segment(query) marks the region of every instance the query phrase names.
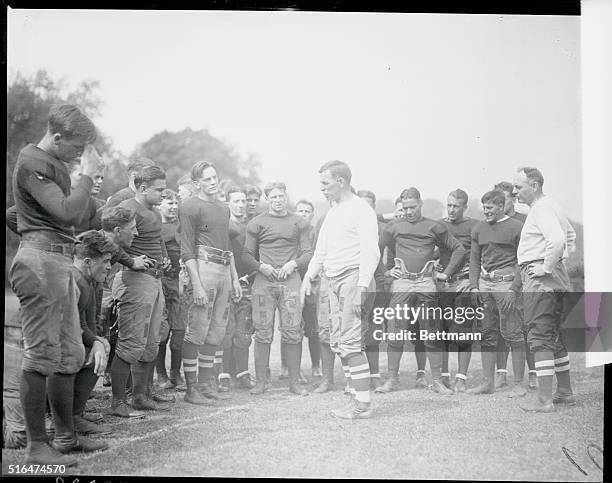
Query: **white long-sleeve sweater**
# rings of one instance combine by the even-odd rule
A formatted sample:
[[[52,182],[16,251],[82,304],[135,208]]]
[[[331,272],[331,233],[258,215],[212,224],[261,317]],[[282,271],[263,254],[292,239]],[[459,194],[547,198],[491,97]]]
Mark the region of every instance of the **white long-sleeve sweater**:
[[[560,259],[566,259],[575,249],[576,234],[560,205],[549,197],[543,196],[533,203],[524,224],[517,252],[518,264],[539,259],[544,259],[544,269],[548,274]]]
[[[359,268],[359,278],[358,285],[364,287],[369,285],[379,260],[380,254],[378,243],[378,226],[375,212],[366,202],[357,196],[351,194],[351,197],[332,206],[326,216],[321,228],[314,253],[309,265],[306,275],[311,279],[317,276],[322,267],[326,276],[331,278],[339,275],[352,268]]]

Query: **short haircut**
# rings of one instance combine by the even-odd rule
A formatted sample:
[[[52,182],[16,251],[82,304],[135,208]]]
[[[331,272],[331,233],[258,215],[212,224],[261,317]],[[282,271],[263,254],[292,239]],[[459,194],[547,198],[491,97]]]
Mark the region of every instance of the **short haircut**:
[[[296,208],[301,204],[308,205],[312,209],[313,213],[315,209],[313,203],[305,199],[300,199],[296,204]]]
[[[511,183],[507,181],[502,181],[496,184],[495,183],[494,189],[497,190],[503,191],[508,193],[512,193],[514,189],[512,183]]]
[[[244,187],[247,197],[252,194],[256,194],[257,196],[261,198],[262,194],[262,190],[257,186],[252,184],[246,184]]]
[[[178,179],[177,184],[179,186],[186,184],[191,184],[193,180],[191,178],[189,174],[187,174],[182,176]]]
[[[112,243],[108,241],[105,235],[95,230],[90,230],[77,235],[74,251],[75,258],[79,259],[90,258],[99,258],[108,253],[113,253],[115,249]]]
[[[96,130],[93,123],[77,106],[69,104],[56,104],[51,107],[48,118],[48,131],[52,134],[58,133],[63,137],[69,139],[80,138],[85,139],[86,144],[92,143],[97,139]]]
[[[163,199],[169,199],[171,200],[178,199],[178,195],[175,191],[168,188],[163,191],[162,190],[161,197]]]
[[[328,170],[330,171],[332,177],[336,178],[339,177],[343,178],[349,185],[351,181],[352,175],[349,165],[344,162],[338,160],[335,160],[324,163],[321,167],[318,172],[322,173]]]
[[[217,168],[213,163],[205,161],[199,161],[192,166],[191,173],[191,180],[195,181],[199,180],[202,176],[203,171],[206,169],[211,168],[215,169],[216,174],[217,172]]]
[[[375,193],[369,190],[359,190],[356,195],[362,198],[367,198],[371,199],[374,204],[376,204],[376,197]]]
[[[144,157],[138,157],[129,162],[127,169],[127,173],[136,173],[142,169],[151,166],[155,166],[155,162],[148,158]]]
[[[540,170],[536,168],[532,167],[522,167],[517,170],[519,172],[523,172],[526,176],[529,181],[535,181],[539,183],[540,188],[543,187],[544,178]]]
[[[410,188],[405,189],[401,192],[400,197],[403,200],[408,199],[412,199],[416,200],[421,201],[421,195],[418,189],[414,187],[410,187]]]
[[[467,206],[468,202],[468,194],[463,190],[459,188],[457,188],[449,193],[449,196],[451,196],[459,200],[462,200],[465,206]]]
[[[267,198],[268,197],[270,192],[275,189],[279,189],[285,192],[287,191],[285,183],[277,181],[273,182],[267,183],[263,190]]]
[[[156,180],[162,179],[166,179],[165,173],[160,167],[156,166],[147,166],[138,171],[134,178],[134,186],[138,188],[138,187],[144,183],[150,184],[152,182]]]
[[[228,201],[232,193],[242,193],[246,196],[247,194],[245,189],[235,184],[230,184],[226,189],[225,191]]]
[[[482,196],[481,200],[482,204],[489,203],[495,204],[504,207],[506,198],[504,192],[500,190],[493,190],[487,192]]]
[[[115,206],[104,209],[101,216],[101,226],[104,231],[112,231],[116,227],[122,228],[129,223],[135,218],[135,212],[131,209],[116,205]]]

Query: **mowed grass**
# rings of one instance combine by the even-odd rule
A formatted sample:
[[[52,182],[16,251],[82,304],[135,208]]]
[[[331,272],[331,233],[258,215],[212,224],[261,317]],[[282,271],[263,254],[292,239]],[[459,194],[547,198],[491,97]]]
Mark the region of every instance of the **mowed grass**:
[[[504,391],[488,396],[440,396],[431,391],[414,389],[415,362],[413,353],[405,353],[402,363],[400,391],[385,395],[373,395],[375,417],[369,420],[353,421],[337,420],[330,416],[330,410],[346,404],[348,399],[343,394],[344,379],[338,359],[336,363],[336,390],[323,395],[295,396],[286,391],[286,381],[278,381],[280,359],[277,333],[271,357],[273,388],[262,396],[256,397],[243,390],[232,390],[230,399],[201,407],[185,403],[180,392],[172,411],[152,413],[144,420],[128,422],[105,414],[114,432],[108,439],[109,450],[80,457],[76,475],[208,476],[265,477],[375,478],[586,481],[602,481],[602,474],[586,455],[587,444],[594,443],[603,448],[604,368],[585,368],[584,354],[571,354],[573,384],[579,401],[575,407],[559,407],[555,414],[527,414]],[[110,403],[110,390],[99,385],[87,406],[105,413]],[[8,465],[22,462],[24,450],[2,450],[3,474]],[[474,385],[481,379],[480,354],[474,354],[467,385]],[[589,475],[584,475],[565,458],[562,446],[573,452],[577,462]],[[310,365],[306,342],[304,346],[303,373],[310,376]],[[451,373],[456,371],[456,355],[451,353]],[[381,352],[381,371],[386,369],[386,354]],[[308,377],[310,390],[316,381]]]

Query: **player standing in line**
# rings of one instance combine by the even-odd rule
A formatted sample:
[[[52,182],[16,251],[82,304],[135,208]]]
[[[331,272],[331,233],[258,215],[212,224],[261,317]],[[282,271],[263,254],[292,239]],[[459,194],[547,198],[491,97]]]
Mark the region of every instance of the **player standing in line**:
[[[380,258],[376,215],[369,205],[353,193],[350,185],[352,174],[348,165],[340,161],[329,161],[319,169],[321,191],[332,204],[321,227],[315,251],[304,278],[300,292],[301,301],[311,293],[311,283],[323,269],[329,281],[329,291],[331,314],[330,348],[340,355],[343,366],[349,366],[350,385],[356,390],[350,407],[331,411],[333,416],[344,419],[364,419],[372,416],[370,392],[370,373],[368,361],[362,349],[362,314],[368,313],[373,297],[364,293],[375,291],[374,273]],[[362,306],[362,295],[366,303]]]
[[[497,355],[497,369],[496,390],[508,386],[507,381],[507,362],[509,350],[501,334],[498,340]],[[506,215],[519,221],[524,224],[527,215],[515,211],[515,198],[513,194],[513,186],[511,182],[503,181],[494,186],[494,188],[503,191],[506,199],[504,209]],[[526,360],[528,368],[529,386],[530,389],[537,389],[537,381],[534,357],[526,343]],[[523,323],[523,330],[525,341],[527,340],[527,325]],[[522,311],[522,306],[518,308]]]
[[[167,253],[172,266],[164,272],[161,280],[165,301],[165,314],[160,332],[160,343],[156,366],[158,383],[162,389],[171,389],[184,390],[184,381],[181,375],[182,353],[182,348],[185,331],[184,320],[179,314],[180,304],[179,295],[180,247],[176,239],[176,232],[178,225],[178,194],[172,190],[166,188],[161,195],[160,211],[162,222],[162,239],[166,247]],[[168,377],[165,364],[168,341],[170,346],[171,355],[170,376]]]
[[[241,297],[241,289],[230,244],[229,230],[230,212],[226,204],[218,200],[219,184],[215,165],[201,160],[192,167],[191,177],[198,191],[197,195],[182,202],[179,209],[179,222],[178,237],[181,249],[181,258],[187,269],[191,283],[184,297],[190,302],[183,307],[187,318],[187,323],[182,352],[183,358],[183,369],[187,385],[185,401],[194,404],[207,404],[206,398],[213,399],[221,398],[213,391],[212,383],[215,354],[223,342],[227,327],[232,294],[237,302]]]
[[[468,195],[463,189],[457,189],[450,192],[447,199],[447,217],[438,221],[448,229],[451,235],[462,245],[466,252],[462,262],[457,271],[444,282],[436,282],[440,294],[441,306],[446,307],[469,307],[471,303],[471,298],[469,294],[469,256],[471,245],[471,231],[478,221],[463,215],[468,206]],[[455,392],[464,392],[466,379],[472,352],[471,342],[458,342],[452,345],[458,354],[458,370],[456,375],[454,388]],[[471,333],[473,329],[473,321],[466,321],[462,323],[451,321],[448,328],[451,333]],[[450,390],[450,374],[448,370],[448,351],[444,351],[441,382]],[[440,252],[439,268],[443,269],[450,263],[451,253],[442,246]]]
[[[523,287],[523,298],[524,316],[528,326],[528,342],[530,349],[534,354],[538,383],[538,396],[535,402],[523,404],[522,409],[535,412],[551,412],[555,410],[553,403],[575,404],[575,399],[571,386],[569,357],[560,332],[560,326],[563,321],[565,293],[571,291],[571,285],[565,264],[567,257],[575,248],[575,233],[564,212],[559,204],[544,194],[542,190],[544,181],[543,175],[537,168],[525,167],[518,170],[513,180],[514,192],[520,202],[527,204],[531,208],[522,229],[517,255]],[[553,375],[557,380],[557,392],[552,393]]]
[[[363,319],[364,323],[362,328],[364,348],[370,369],[370,385],[371,389],[376,390],[381,384],[381,379],[379,369],[379,349],[380,341],[374,339],[373,334],[378,327],[377,325],[372,323],[372,319],[370,313]],[[374,306],[382,306],[384,297],[382,294],[387,293],[391,281],[384,277],[386,257],[387,253],[382,246],[382,233],[386,225],[386,222],[381,222],[377,215],[379,247],[382,251],[381,257],[374,274],[376,286],[376,294]],[[357,195],[368,203],[375,212],[376,210],[376,195],[372,191],[366,190],[358,190]]]
[[[455,274],[462,263],[465,255],[465,249],[449,232],[447,228],[439,222],[423,217],[421,213],[422,203],[420,192],[415,187],[405,190],[403,200],[404,217],[388,224],[383,231],[383,246],[388,249],[387,275],[394,279],[391,288],[392,295],[390,302],[391,307],[408,303],[415,306],[434,307],[438,306],[438,298],[435,280],[445,282],[451,275]],[[433,390],[439,394],[452,395],[453,391],[444,386],[440,380],[443,361],[444,342],[427,339],[424,343],[429,361],[433,379]],[[388,340],[388,362],[389,376],[387,381],[376,390],[383,393],[395,390],[399,387],[399,370],[405,340]],[[431,319],[421,316],[417,321],[398,320],[394,318],[388,321],[388,331],[398,333],[411,325],[411,330],[419,334],[420,328],[432,332],[443,330],[444,321]],[[448,251],[451,255],[448,263],[443,272],[434,271],[434,252],[436,247]],[[419,349],[415,342],[415,351]]]
[[[22,324],[22,335],[24,345],[20,394],[24,415],[28,445],[25,464],[60,464],[71,466],[77,463],[75,457],[63,455],[59,452],[98,450],[98,445],[75,435],[73,421],[73,398],[75,373],[79,371],[85,359],[77,306],[77,290],[72,267],[72,254],[74,242],[72,226],[82,217],[89,199],[94,177],[101,169],[102,161],[94,149],[87,146],[94,142],[96,135],[95,126],[75,105],[59,105],[51,108],[48,120],[47,132],[37,145],[29,144],[20,151],[13,174],[12,182],[17,218],[17,230],[21,236],[21,242],[9,272],[10,286],[19,299]],[[83,173],[78,184],[72,191],[67,164],[81,157]],[[50,446],[45,427],[45,414],[47,397],[54,417],[56,441]]]
[[[227,187],[226,194],[230,211],[230,221],[229,228],[231,245],[234,256],[236,270],[242,289],[242,297],[239,301],[232,300],[230,308],[228,324],[223,345],[223,372],[219,376],[219,392],[226,392],[230,390],[230,380],[233,375],[236,379],[237,387],[251,390],[254,386],[248,370],[249,349],[253,333],[252,312],[252,303],[250,285],[250,273],[243,260],[243,253],[246,236],[246,227],[248,222],[246,216],[246,194],[243,188],[234,185]]]
[[[302,312],[302,316],[304,325],[304,334],[308,339],[308,344],[311,362],[312,377],[322,377],[320,364],[321,358],[321,345],[319,337],[319,330],[317,318],[317,302],[319,294],[319,285],[320,279],[317,279],[312,285],[311,295],[305,298]],[[304,219],[308,225],[310,237],[311,246],[314,247],[316,242],[315,238],[316,236],[315,228],[312,223],[314,216],[314,206],[310,201],[302,199],[297,202],[296,207],[296,214]],[[303,279],[307,266],[300,270],[300,277]],[[299,360],[301,361],[301,349]]]
[[[470,261],[470,286],[472,293],[478,294],[485,310],[485,316],[482,322],[481,356],[485,381],[480,385],[467,391],[472,394],[492,394],[495,390],[495,365],[497,357],[496,353],[499,333],[511,348],[514,379],[514,386],[509,397],[524,396],[527,392],[522,386],[525,364],[525,344],[522,328],[523,324],[520,309],[519,311],[521,286],[516,253],[521,234],[522,224],[504,213],[505,195],[500,189],[485,193],[481,199],[485,220],[478,223],[472,231],[472,239]]]
[[[137,191],[135,197],[121,202],[119,206],[133,210],[136,214],[135,218],[138,234],[134,239],[131,246],[125,250],[129,254],[135,256],[145,255],[154,261],[154,265],[141,272],[124,268],[114,276],[112,288],[112,295],[117,305],[118,338],[111,368],[112,382],[112,396],[111,413],[121,417],[129,417],[131,412],[126,401],[126,387],[128,378],[131,373],[133,386],[133,397],[132,408],[139,410],[166,410],[170,407],[164,404],[174,399],[154,393],[151,387],[156,357],[159,349],[160,331],[165,303],[161,281],[162,273],[169,263],[165,246],[162,239],[162,225],[160,212],[156,208],[161,202],[161,194],[166,188],[165,172],[156,166],[149,166],[140,170],[134,179],[134,185]]]
[[[273,338],[275,313],[278,308],[281,336],[281,350],[284,351],[289,373],[289,388],[292,393],[299,395],[308,395],[307,391],[299,385],[299,347],[303,339],[302,310],[299,295],[301,280],[298,270],[307,266],[312,256],[309,227],[304,219],[287,211],[287,197],[285,184],[280,182],[272,182],[265,187],[264,192],[269,203],[269,211],[256,216],[247,225],[244,253],[244,261],[250,272],[258,271],[252,287],[253,305],[253,324],[255,331],[255,365],[257,382],[250,394],[261,394],[265,391],[266,375],[271,345]]]
[[[126,200],[134,198],[135,195],[138,190],[135,184],[135,179],[138,174],[143,168],[148,167],[155,166],[155,163],[150,159],[143,157],[138,157],[129,163],[127,167],[128,181],[128,186],[118,191],[111,196],[109,198],[104,206],[100,208],[100,210],[117,205]]]
[[[247,199],[246,216],[249,221],[260,213],[260,203],[263,192],[258,186],[248,184],[244,186],[244,188],[247,194]]]

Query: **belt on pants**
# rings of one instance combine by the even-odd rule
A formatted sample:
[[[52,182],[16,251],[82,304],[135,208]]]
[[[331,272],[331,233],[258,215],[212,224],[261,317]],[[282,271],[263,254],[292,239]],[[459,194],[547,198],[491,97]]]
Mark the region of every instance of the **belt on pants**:
[[[531,264],[536,263],[543,263],[544,261],[544,259],[535,259],[537,260],[533,260],[521,263],[519,266],[522,269],[526,267]]]
[[[233,254],[231,251],[223,250],[203,245],[197,245],[197,258],[202,260],[211,262],[223,265],[229,265]]]
[[[435,261],[433,260],[428,261],[420,272],[408,272],[406,269],[405,264],[403,260],[399,258],[394,258],[395,266],[400,269],[402,273],[400,277],[401,279],[405,279],[415,281],[423,280],[426,277],[432,277],[435,266]]]
[[[145,269],[146,270],[133,270],[127,267],[123,267],[124,272],[125,271],[133,271],[139,273],[144,273],[152,276],[156,278],[161,278],[163,274],[163,269],[154,267]]]
[[[433,273],[429,272],[423,273],[405,272],[404,274],[403,272],[400,278],[415,281],[423,280],[426,277],[431,277]]]
[[[499,275],[494,274],[494,272],[486,273],[482,272],[480,277],[484,280],[492,282],[499,282],[514,281],[515,277],[515,274]]]
[[[59,253],[67,257],[72,258],[73,254],[74,244],[70,243],[54,243],[42,241],[26,240],[21,240],[19,247],[22,248],[33,248],[50,252],[55,253]]]
[[[451,283],[457,281],[467,279],[469,278],[469,273],[459,273],[461,274],[456,274],[449,277],[448,276],[447,283]]]

